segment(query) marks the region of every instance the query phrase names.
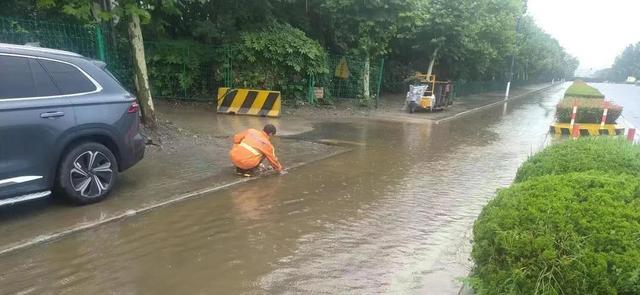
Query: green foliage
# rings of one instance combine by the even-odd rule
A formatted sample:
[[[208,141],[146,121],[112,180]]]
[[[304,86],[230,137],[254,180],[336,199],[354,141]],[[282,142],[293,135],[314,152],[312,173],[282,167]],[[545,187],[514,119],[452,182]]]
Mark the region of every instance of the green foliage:
[[[572,78],[579,63],[577,59],[567,54],[557,41],[535,24],[534,20],[530,17],[525,17],[522,22],[521,34],[518,36],[520,45],[517,50],[516,61],[516,70],[517,76],[521,79],[538,79],[545,78],[549,80],[563,78]]]
[[[440,80],[497,81],[504,80],[510,65],[510,54],[516,53],[516,80],[547,80],[572,76],[578,62],[566,53],[555,40],[545,33],[528,17],[523,18],[520,33],[516,34],[516,20],[523,15],[525,0],[366,0],[285,0],[216,0],[202,1],[152,0],[90,1],[82,0],[8,0],[0,2],[0,14],[42,19],[58,19],[83,24],[101,22],[110,26],[117,20],[118,34],[126,36],[126,19],[133,14],[140,16],[144,24],[142,28],[146,41],[164,41],[185,40],[216,46],[223,44],[245,44],[245,37],[262,33],[274,23],[287,24],[303,32],[308,39],[335,54],[355,57],[359,60],[370,60],[372,68],[376,67],[380,58],[384,57],[390,74],[384,77],[385,90],[404,92],[406,86],[404,73],[425,72],[434,51],[439,48],[435,72]],[[248,71],[243,57],[237,57],[234,64],[241,71],[235,75],[241,83],[259,85],[263,79],[268,84],[291,72],[274,74],[275,69],[265,68],[270,72],[260,73]],[[306,84],[305,77],[294,76],[276,83],[295,92]],[[268,64],[272,61],[259,61],[260,55],[255,55],[260,64]],[[360,81],[359,96],[366,86]],[[107,43],[119,36],[105,37]],[[369,80],[378,83],[374,73]],[[376,91],[378,85],[369,86]]]
[[[570,123],[574,103],[578,104],[578,108],[576,116],[576,123],[597,124],[601,123],[601,118],[603,114],[604,100],[600,99],[592,99],[573,98],[569,97],[562,100],[556,107],[556,117],[558,122],[566,123]],[[622,114],[623,107],[619,105],[608,102],[609,108],[606,123],[609,124],[615,124],[617,120]]]
[[[615,173],[624,173],[632,175],[640,176],[640,147],[631,144],[621,139],[610,138],[606,137],[602,138],[597,137],[593,138],[582,138],[565,142],[551,146],[527,160],[518,170],[515,181],[522,182],[539,176],[565,174],[570,172],[599,171]]]
[[[198,98],[211,97],[216,90],[218,86],[222,86],[222,73],[226,60],[226,53],[223,47],[206,46],[192,41],[175,41],[171,42],[145,42],[146,56],[153,96],[176,98],[177,97],[194,99]]]
[[[595,88],[582,81],[575,81],[566,91],[564,97],[591,98],[600,98],[604,99],[605,96],[598,90]]]
[[[551,176],[545,176],[528,181],[498,192],[497,197],[484,208],[474,226],[474,244],[472,254],[475,266],[469,281],[478,294],[638,294],[640,289],[640,181],[636,176],[591,172]]]
[[[609,79],[617,81],[622,82],[626,80],[628,76],[633,76],[640,79],[640,41],[634,45],[630,45],[617,57],[613,66],[610,71],[610,75]]]
[[[329,72],[327,65],[327,54],[317,41],[311,40],[302,31],[287,24],[274,23],[270,27],[258,32],[250,32],[242,34],[240,43],[235,48],[236,55],[233,63],[236,67],[234,71],[234,85],[239,86],[279,90],[283,91],[285,98],[291,99],[304,97],[305,93],[306,79],[311,75],[325,74]]]
[[[328,22],[336,39],[337,48],[363,56],[374,56],[386,53],[390,42],[393,38],[398,37],[399,30],[413,30],[424,16],[421,12],[424,2],[417,0],[376,0],[372,1],[350,0],[323,0],[319,11],[328,18]]]
[[[410,66],[399,61],[391,60],[385,64],[385,67],[383,77],[383,81],[382,85],[385,92],[398,93],[406,92],[410,83],[409,77],[415,74],[412,70]]]

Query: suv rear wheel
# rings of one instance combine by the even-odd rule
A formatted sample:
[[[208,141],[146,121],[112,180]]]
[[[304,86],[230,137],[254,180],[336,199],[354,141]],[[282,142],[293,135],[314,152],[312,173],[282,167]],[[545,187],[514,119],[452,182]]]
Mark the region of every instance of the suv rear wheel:
[[[90,142],[78,145],[65,154],[58,171],[58,189],[62,193],[71,201],[78,204],[88,204],[98,202],[105,198],[114,186],[117,179],[118,169],[118,164],[112,152],[107,147],[98,143]]]

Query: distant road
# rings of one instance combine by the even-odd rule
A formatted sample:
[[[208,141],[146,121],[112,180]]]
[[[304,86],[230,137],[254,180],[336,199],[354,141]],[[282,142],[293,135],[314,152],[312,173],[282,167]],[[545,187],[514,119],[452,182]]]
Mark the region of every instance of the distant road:
[[[597,88],[605,95],[607,99],[623,106],[623,117],[636,128],[640,128],[640,86],[623,84],[591,83],[591,85]]]

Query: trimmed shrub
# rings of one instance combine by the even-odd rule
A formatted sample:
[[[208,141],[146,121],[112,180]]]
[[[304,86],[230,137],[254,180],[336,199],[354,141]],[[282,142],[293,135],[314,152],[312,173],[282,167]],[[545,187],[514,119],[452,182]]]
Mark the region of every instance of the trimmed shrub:
[[[517,173],[515,182],[522,182],[538,176],[564,174],[574,172],[582,172],[592,170],[617,173],[624,173],[634,175],[640,175],[640,147],[633,145],[622,139],[603,137],[593,137],[591,138],[581,138],[577,140],[566,141],[549,147],[537,154],[529,158],[526,162],[522,164]]]
[[[242,33],[236,49],[237,54],[233,60],[234,74],[234,86],[278,90],[283,91],[283,98],[290,100],[303,98],[306,94],[307,80],[309,76],[317,76],[322,74],[329,73],[327,54],[318,42],[306,36],[304,32],[288,24],[274,23],[260,31]]]
[[[576,115],[576,123],[583,123],[600,124],[603,111],[603,105],[604,101],[601,99],[587,99],[565,98],[556,106],[556,117],[558,122],[569,123],[571,119],[574,101],[577,101],[578,107],[578,111]],[[606,122],[608,124],[615,124],[617,119],[619,118],[622,113],[623,108],[620,105],[609,103],[609,109]]]
[[[565,97],[588,98],[597,98],[604,99],[605,97],[600,91],[595,88],[590,86],[586,83],[582,81],[578,80],[573,83],[567,90],[565,93]]]
[[[515,185],[507,189],[499,191],[497,197],[485,207],[474,226],[474,246],[471,254],[476,263],[468,282],[478,294],[640,294],[640,179],[634,176],[590,172],[568,174],[560,176],[545,176]]]

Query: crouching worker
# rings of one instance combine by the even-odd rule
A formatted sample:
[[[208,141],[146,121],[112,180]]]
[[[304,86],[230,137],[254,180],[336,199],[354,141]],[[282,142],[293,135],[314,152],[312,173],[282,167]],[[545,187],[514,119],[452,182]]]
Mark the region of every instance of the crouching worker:
[[[284,171],[282,166],[275,155],[274,148],[270,141],[270,137],[276,134],[276,130],[275,126],[271,124],[266,124],[261,132],[255,129],[248,129],[234,136],[234,144],[230,152],[231,161],[235,165],[237,174],[249,177],[256,173],[259,169],[264,158],[266,158],[274,170],[282,174]]]

